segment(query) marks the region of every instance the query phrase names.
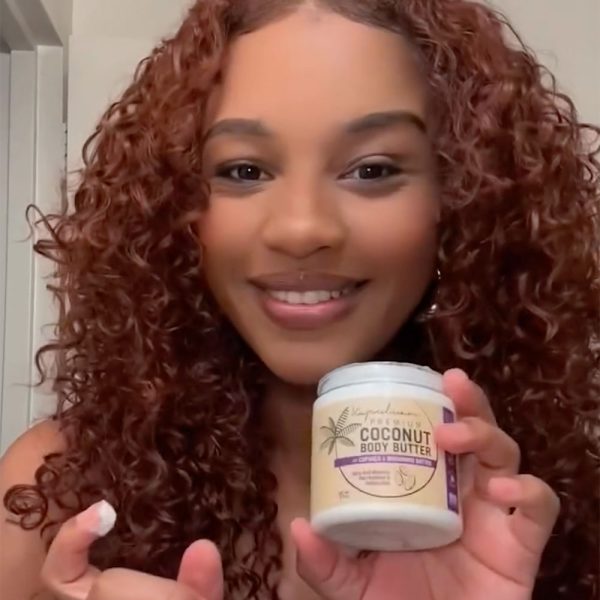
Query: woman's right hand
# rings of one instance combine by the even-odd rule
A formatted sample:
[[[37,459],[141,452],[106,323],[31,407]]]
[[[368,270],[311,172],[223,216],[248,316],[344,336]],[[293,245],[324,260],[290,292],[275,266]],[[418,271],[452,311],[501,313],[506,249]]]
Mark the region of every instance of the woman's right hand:
[[[113,527],[116,514],[108,503],[101,501],[64,523],[55,538],[48,552],[42,571],[42,579],[48,590],[59,600],[223,600],[223,575],[220,555],[215,545],[207,540],[201,540],[190,545],[183,555],[176,580],[166,579],[127,569],[115,568],[101,572],[89,564],[89,548],[94,541],[107,533]]]

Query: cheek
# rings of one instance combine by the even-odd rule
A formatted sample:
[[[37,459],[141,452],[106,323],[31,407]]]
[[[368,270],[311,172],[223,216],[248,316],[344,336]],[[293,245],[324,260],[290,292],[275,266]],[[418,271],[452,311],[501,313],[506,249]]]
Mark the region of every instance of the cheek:
[[[434,259],[436,251],[436,230],[430,225],[415,224],[411,226],[397,228],[393,235],[387,235],[383,231],[372,247],[374,257],[384,270],[390,271],[390,277],[396,272],[400,276],[408,271],[422,270],[424,266],[429,265]]]
[[[412,277],[422,272],[428,278],[430,269],[435,260],[437,248],[437,219],[432,211],[407,209],[401,206],[394,211],[388,211],[378,214],[374,212],[371,218],[362,220],[355,229],[356,250],[364,256],[368,263],[379,276],[406,281],[407,277]]]
[[[225,204],[209,208],[198,225],[198,240],[202,248],[203,262],[202,266],[204,274],[213,294],[219,299],[225,290],[229,278],[244,269],[245,262],[249,257],[252,235],[248,230],[247,223],[232,206]]]
[[[248,252],[256,227],[256,218],[253,214],[252,205],[241,200],[224,199],[220,198],[215,201],[211,201],[211,205],[205,213],[198,226],[199,240],[207,253],[221,257],[234,256],[244,256]]]

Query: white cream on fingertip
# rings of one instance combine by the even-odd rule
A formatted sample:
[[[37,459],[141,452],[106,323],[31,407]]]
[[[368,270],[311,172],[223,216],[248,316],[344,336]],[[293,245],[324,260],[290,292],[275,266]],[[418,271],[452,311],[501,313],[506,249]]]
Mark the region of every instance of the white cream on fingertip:
[[[103,537],[113,528],[116,521],[116,511],[107,501],[103,500],[92,505],[86,510],[78,515],[76,519],[79,527],[98,537]]]
[[[108,532],[112,530],[116,521],[116,512],[112,505],[105,500],[102,500],[96,505],[99,518],[96,533],[101,536],[105,536]]]

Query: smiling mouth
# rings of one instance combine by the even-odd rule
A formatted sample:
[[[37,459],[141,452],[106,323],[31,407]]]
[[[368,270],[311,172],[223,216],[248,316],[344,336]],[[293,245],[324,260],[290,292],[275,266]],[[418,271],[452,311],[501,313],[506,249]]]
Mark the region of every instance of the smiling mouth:
[[[349,296],[358,290],[365,283],[356,282],[336,290],[308,290],[304,291],[290,290],[282,290],[266,289],[264,290],[267,295],[275,300],[289,305],[300,306],[302,305],[313,306],[326,303]]]
[[[363,286],[356,284],[355,285],[337,290],[313,290],[301,291],[263,290],[260,294],[260,304],[265,314],[272,322],[285,329],[300,331],[317,330],[343,320],[349,316],[358,306],[360,293]]]

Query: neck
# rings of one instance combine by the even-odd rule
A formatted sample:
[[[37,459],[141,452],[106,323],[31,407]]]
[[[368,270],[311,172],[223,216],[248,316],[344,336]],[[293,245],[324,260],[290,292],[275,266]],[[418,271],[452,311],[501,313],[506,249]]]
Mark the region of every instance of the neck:
[[[272,461],[272,466],[280,481],[285,480],[308,489],[310,482],[311,428],[313,404],[316,398],[316,391],[314,387],[299,387],[290,385],[280,381],[272,381],[266,387],[262,414],[263,422],[274,446]]]

